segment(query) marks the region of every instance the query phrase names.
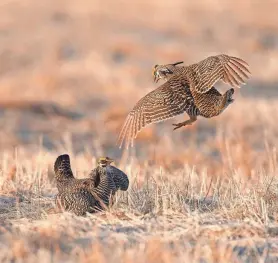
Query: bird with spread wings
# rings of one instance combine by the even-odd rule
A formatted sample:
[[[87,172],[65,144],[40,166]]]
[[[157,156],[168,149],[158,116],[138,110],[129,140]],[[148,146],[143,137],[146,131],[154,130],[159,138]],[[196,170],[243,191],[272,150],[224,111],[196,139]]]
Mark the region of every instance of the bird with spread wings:
[[[197,116],[201,116],[207,118],[215,117],[225,110],[233,101],[234,88],[231,88],[222,95],[214,86],[220,79],[231,86],[239,88],[241,84],[245,84],[250,75],[249,66],[245,61],[239,58],[223,54],[220,55],[211,56],[197,63],[186,66],[178,66],[183,62],[165,65],[156,65],[153,70],[154,81],[157,82],[161,79],[167,80],[166,82],[140,99],[129,113],[121,130],[118,140],[118,144],[120,149],[125,141],[126,148],[133,145],[138,133],[145,127],[150,124],[164,121],[186,112],[190,119],[177,124],[172,124],[175,126],[174,130],[187,125],[190,125],[197,120]]]

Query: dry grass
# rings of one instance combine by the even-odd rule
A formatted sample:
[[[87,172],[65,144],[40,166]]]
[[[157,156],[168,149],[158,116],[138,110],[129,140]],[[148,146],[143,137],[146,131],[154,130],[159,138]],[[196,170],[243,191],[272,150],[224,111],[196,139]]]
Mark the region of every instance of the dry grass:
[[[5,0],[0,5],[0,188],[0,262],[257,262],[276,262],[278,258],[278,186],[278,161],[277,68],[278,44],[277,1],[263,1],[247,0],[243,2],[206,0],[201,3],[190,1],[148,1],[46,0]],[[171,124],[180,121],[184,116],[146,128],[138,137],[135,148],[128,152],[119,150],[115,144],[126,114],[139,98],[155,87],[150,76],[153,64],[184,60],[187,65],[212,54],[221,52],[241,57],[250,63],[253,77],[247,86],[236,92],[236,101],[219,117],[208,120],[201,118],[194,126],[173,132]],[[57,192],[53,175],[53,164],[57,156],[63,153],[70,154],[74,171],[79,178],[86,177],[100,155],[110,156],[117,160],[116,164],[130,176],[129,192],[119,193],[116,204],[109,212],[79,217],[66,213],[56,213],[52,199]],[[221,92],[227,87],[221,86]]]
[[[222,175],[211,174],[205,171],[206,164],[201,164],[203,171],[184,162],[185,167],[168,170],[155,164],[137,164],[133,161],[121,166],[129,175],[131,184],[127,193],[120,193],[117,197],[117,203],[110,211],[96,215],[88,215],[84,218],[65,213],[54,213],[53,197],[58,190],[54,187],[52,165],[56,155],[42,150],[27,158],[25,153],[17,152],[16,159],[8,156],[2,158],[1,195],[1,207],[0,214],[2,223],[1,232],[1,259],[50,262],[48,261],[87,262],[95,261],[100,262],[146,262],[184,262],[188,260],[211,262],[274,262],[277,258],[277,233],[278,229],[277,214],[278,208],[277,177],[277,170],[270,157],[267,161],[267,169],[248,169],[253,171],[249,177],[241,173],[240,169],[232,170],[227,166],[222,168]],[[79,177],[85,177],[95,162],[95,157],[87,155],[79,154],[72,157],[73,166]]]

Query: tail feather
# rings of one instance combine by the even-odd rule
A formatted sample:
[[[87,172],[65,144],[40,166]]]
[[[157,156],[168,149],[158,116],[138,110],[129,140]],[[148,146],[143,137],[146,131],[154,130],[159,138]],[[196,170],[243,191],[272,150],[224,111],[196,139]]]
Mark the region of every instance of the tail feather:
[[[55,162],[54,167],[55,176],[57,177],[61,177],[61,176],[69,178],[69,177],[73,177],[73,174],[71,168],[70,162],[70,158],[68,154],[65,154],[58,156]]]

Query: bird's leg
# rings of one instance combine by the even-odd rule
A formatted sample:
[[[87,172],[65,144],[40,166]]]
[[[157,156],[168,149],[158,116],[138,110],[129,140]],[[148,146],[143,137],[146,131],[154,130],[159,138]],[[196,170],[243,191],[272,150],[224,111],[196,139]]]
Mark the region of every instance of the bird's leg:
[[[190,116],[190,119],[183,122],[176,124],[172,124],[177,127],[174,128],[174,130],[175,130],[184,126],[189,125],[193,125],[191,124],[197,120],[197,116]]]

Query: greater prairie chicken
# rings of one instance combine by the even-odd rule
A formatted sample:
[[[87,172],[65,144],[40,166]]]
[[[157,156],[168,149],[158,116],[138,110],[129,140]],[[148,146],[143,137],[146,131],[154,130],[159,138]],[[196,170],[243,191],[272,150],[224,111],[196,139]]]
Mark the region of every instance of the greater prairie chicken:
[[[174,130],[186,125],[190,125],[197,120],[197,116],[202,116],[206,118],[210,118],[218,115],[226,109],[228,105],[233,102],[232,96],[235,90],[231,88],[222,95],[214,86],[217,81],[221,80],[234,87],[239,87],[240,84],[245,84],[245,80],[249,78],[250,73],[248,64],[242,59],[223,54],[215,56],[211,56],[197,63],[187,66],[177,66],[183,62],[165,65],[156,65],[153,70],[154,81],[158,82],[159,79],[164,78],[166,82],[140,99],[128,115],[123,126],[118,139],[118,144],[121,149],[124,140],[127,148],[134,145],[134,140],[139,132],[146,126],[150,124],[163,121],[167,119],[172,118],[185,112],[189,115],[190,119],[178,124],[172,124],[175,126]]]
[[[113,204],[113,199],[117,190],[127,191],[129,184],[129,180],[126,174],[117,168],[110,164],[115,161],[108,157],[102,157],[98,159],[98,166],[93,170],[91,172],[89,176],[93,181],[97,182],[98,186],[94,190],[94,192],[102,202],[98,201],[97,204],[98,209],[102,209],[111,204],[110,201],[111,200]]]
[[[55,199],[56,206],[63,209],[67,211],[71,211],[77,215],[85,215],[87,211],[91,213],[95,211],[96,201],[95,196],[94,198],[93,189],[98,185],[91,179],[75,179],[72,172],[71,168],[69,155],[65,154],[59,156],[56,160],[54,166],[55,177],[57,183],[58,193]]]
[[[58,192],[71,191],[81,189],[86,189],[91,190],[98,186],[99,181],[93,181],[93,180],[89,178],[83,179],[76,179],[73,174],[71,168],[70,159],[69,155],[65,154],[57,157],[57,158],[54,165],[54,170],[56,182],[57,184]]]
[[[78,216],[82,216],[86,214],[86,212],[90,213],[94,213],[96,211],[95,206],[96,208],[96,201],[89,191],[83,189],[79,189],[81,190],[67,191],[58,193],[55,199],[55,202],[57,207],[66,211],[72,212]]]
[[[72,211],[78,215],[82,215],[88,212],[95,212],[107,208],[110,203],[110,199],[113,198],[117,190],[121,190],[126,191],[129,185],[129,181],[127,175],[117,168],[110,165],[114,160],[108,157],[101,157],[98,161],[98,165],[90,174],[90,178],[82,179],[78,179],[74,178],[71,168],[69,155],[65,154],[58,157],[55,162],[54,166],[55,176],[57,182],[58,194],[56,197],[56,205],[63,208],[68,211]]]

